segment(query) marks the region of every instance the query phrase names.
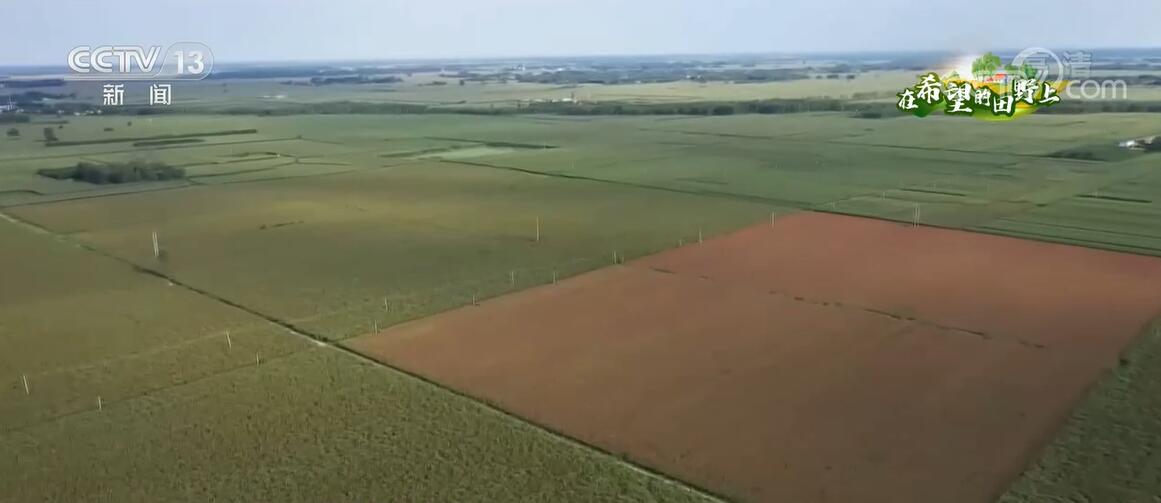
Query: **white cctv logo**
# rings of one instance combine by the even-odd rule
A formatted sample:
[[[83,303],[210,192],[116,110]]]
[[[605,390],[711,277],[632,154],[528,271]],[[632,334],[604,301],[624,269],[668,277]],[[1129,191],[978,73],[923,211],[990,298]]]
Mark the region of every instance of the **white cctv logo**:
[[[160,46],[108,45],[75,47],[69,52],[67,61],[70,72],[69,78],[76,80],[135,80],[152,79],[175,80],[196,80],[204,78],[209,74],[213,63],[213,52],[204,44],[193,42],[182,42],[171,45],[167,50]]]
[[[141,47],[135,46],[101,46],[94,49],[89,46],[79,46],[70,51],[68,58],[69,67],[73,72],[82,73],[98,72],[107,74],[117,72],[126,74],[134,71],[146,74],[152,74],[162,48],[158,46],[151,46],[147,51]]]

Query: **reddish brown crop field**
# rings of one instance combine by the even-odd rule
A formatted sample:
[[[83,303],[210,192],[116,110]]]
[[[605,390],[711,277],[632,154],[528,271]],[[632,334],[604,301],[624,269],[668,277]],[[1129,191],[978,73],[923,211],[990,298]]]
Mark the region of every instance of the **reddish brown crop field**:
[[[1015,239],[824,214],[801,214],[726,236],[397,327],[349,343],[359,351],[489,401],[536,422],[719,493],[745,501],[982,502],[998,496],[1057,429],[1074,404],[1161,307],[1161,260]]]

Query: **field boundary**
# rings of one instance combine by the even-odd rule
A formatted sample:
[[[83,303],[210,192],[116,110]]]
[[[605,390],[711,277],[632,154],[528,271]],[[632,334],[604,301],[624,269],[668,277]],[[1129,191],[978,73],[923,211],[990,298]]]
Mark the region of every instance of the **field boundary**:
[[[98,189],[92,189],[89,191],[85,191],[78,195],[70,196],[61,195],[66,197],[60,198],[25,202],[6,205],[0,204],[0,209],[7,208],[15,208],[62,203],[73,201],[139,194],[172,190],[186,189],[195,186],[204,185],[193,182],[187,180],[183,183],[171,186],[151,187],[142,185],[139,189],[109,192],[105,192],[94,194],[89,192],[100,190]],[[50,198],[54,195],[43,195],[41,196]]]
[[[920,310],[915,315],[898,315],[886,310],[860,306],[858,302],[825,300],[835,298],[855,299],[860,297],[846,297],[841,293],[833,295],[807,288],[792,288],[788,291],[782,290],[787,285],[755,283],[744,276],[736,276],[724,273],[716,269],[700,269],[704,260],[720,260],[722,255],[714,252],[726,250],[725,255],[735,248],[715,248],[706,252],[694,252],[694,255],[686,256],[689,261],[682,261],[672,257],[673,260],[643,261],[627,261],[625,264],[642,276],[625,276],[605,268],[602,271],[610,275],[595,277],[594,280],[573,285],[580,288],[567,288],[563,293],[555,293],[547,286],[538,292],[537,289],[522,290],[510,296],[517,298],[509,302],[500,302],[483,308],[495,307],[496,309],[481,314],[472,314],[476,310],[467,307],[459,309],[459,315],[447,316],[446,313],[427,318],[433,322],[423,323],[404,329],[399,338],[392,338],[395,335],[392,331],[404,325],[396,326],[383,333],[362,338],[365,345],[358,340],[341,344],[355,347],[369,355],[376,355],[381,361],[391,362],[393,365],[402,365],[409,369],[449,384],[481,398],[479,400],[502,403],[522,414],[545,419],[539,421],[555,425],[572,425],[563,429],[567,432],[581,432],[576,434],[608,447],[613,452],[621,452],[623,450],[643,458],[648,464],[681,474],[687,479],[697,480],[715,487],[718,483],[714,479],[703,479],[701,475],[673,467],[667,457],[660,458],[649,456],[675,456],[674,453],[658,454],[645,448],[640,452],[625,447],[627,444],[609,439],[620,439],[622,436],[604,437],[587,432],[578,421],[562,419],[563,417],[576,417],[578,412],[574,406],[561,406],[556,399],[548,400],[548,405],[543,406],[549,409],[568,410],[569,416],[555,416],[536,407],[544,404],[535,400],[547,395],[526,384],[513,384],[515,381],[525,382],[536,374],[511,374],[513,371],[519,372],[525,360],[546,361],[565,352],[577,350],[571,343],[545,344],[543,353],[532,350],[510,361],[497,357],[496,361],[491,358],[506,351],[501,349],[493,351],[487,350],[479,357],[488,364],[477,367],[470,362],[474,357],[454,356],[459,343],[476,344],[482,350],[491,344],[493,348],[505,347],[508,344],[527,342],[534,339],[496,335],[497,339],[492,339],[487,336],[501,333],[538,333],[535,329],[542,329],[543,325],[532,323],[491,322],[495,320],[522,319],[521,313],[529,313],[529,317],[536,317],[537,310],[550,313],[542,316],[559,316],[567,306],[575,310],[578,306],[599,306],[600,304],[588,304],[586,301],[596,298],[599,294],[592,294],[594,287],[599,292],[609,285],[610,291],[640,296],[645,289],[613,287],[618,281],[630,281],[624,278],[638,278],[642,282],[656,282],[661,275],[676,275],[685,278],[682,283],[652,283],[654,289],[656,285],[683,285],[682,291],[705,289],[710,292],[722,292],[724,287],[731,290],[741,287],[737,295],[757,298],[766,295],[781,297],[783,301],[796,301],[791,303],[807,304],[867,315],[870,317],[887,317],[905,323],[908,326],[924,325],[937,330],[924,329],[918,332],[925,336],[945,335],[949,337],[927,337],[923,344],[948,345],[955,348],[971,348],[970,355],[977,351],[984,355],[1004,354],[1003,364],[999,366],[1003,372],[1011,372],[1013,376],[1036,377],[1059,375],[1061,362],[1059,354],[1039,351],[1050,347],[1066,353],[1071,351],[1074,355],[1078,350],[1067,348],[1072,345],[1064,343],[1070,340],[1056,338],[1036,339],[1034,330],[1031,334],[1017,329],[1025,326],[1017,320],[1015,325],[977,324],[979,319],[957,317],[953,313],[950,324],[931,321],[932,319],[941,319],[947,313]],[[997,448],[997,452],[1003,452],[1003,473],[996,476],[996,487],[981,490],[994,491],[993,496],[1003,494],[1034,463],[1041,458],[1045,448],[1055,439],[1076,409],[1088,399],[1095,384],[1108,377],[1108,368],[1105,364],[1094,365],[1107,368],[1093,370],[1092,380],[1079,387],[1081,379],[1065,379],[1070,395],[1074,383],[1078,384],[1077,393],[1070,401],[1062,394],[1044,402],[1048,407],[1045,412],[1028,415],[1036,418],[1036,427],[1044,426],[1039,432],[1032,432],[1024,426],[1015,430],[1020,432],[1019,442],[1004,444],[1018,447]],[[865,217],[864,226],[879,219],[888,225],[872,224],[892,236],[911,236],[908,240],[927,239],[930,235],[943,234],[945,238],[952,233],[965,233],[950,241],[951,244],[962,244],[966,238],[980,244],[980,246],[1006,252],[1015,249],[1011,253],[1026,253],[1029,249],[1052,255],[1054,246],[1068,246],[1072,251],[1066,256],[1095,257],[1094,260],[1109,260],[1138,263],[1137,259],[1118,258],[1104,254],[1117,253],[1109,250],[1084,251],[1088,248],[1069,244],[1036,245],[1036,241],[1003,236],[1001,239],[981,237],[990,234],[977,232],[973,239],[971,232],[959,229],[940,229],[934,226],[927,226],[929,229],[917,229],[920,232],[916,234],[908,232],[912,229],[891,229],[893,222],[882,219],[868,218],[860,215],[837,217],[836,218]],[[1123,354],[1139,342],[1143,331],[1133,328],[1132,332],[1119,332],[1127,336],[1124,340],[1125,345],[1109,352]],[[1015,397],[1031,398],[1044,390],[1020,388],[1004,395]],[[808,219],[805,225],[787,227],[813,233],[826,225],[814,225]],[[568,360],[562,366],[570,370],[568,376],[573,374],[575,369],[586,369],[590,367]],[[643,346],[634,344],[627,354],[639,358]],[[481,339],[473,343],[460,336],[479,329],[479,333],[471,333]],[[979,342],[963,342],[963,337],[950,337],[956,334],[969,334]],[[742,234],[746,238],[763,235],[764,223],[753,234]],[[1010,431],[1010,426],[1001,427],[994,425],[983,430]],[[984,378],[976,389],[997,385]],[[819,313],[815,310],[817,317],[851,316],[851,315]],[[662,442],[651,436],[645,442],[646,445],[656,445]],[[951,325],[966,324],[983,330],[970,330]],[[659,306],[672,308],[671,304],[646,304],[650,310]],[[1051,327],[1052,323],[1035,322],[1032,327]],[[637,328],[651,326],[649,321],[631,325]],[[1088,363],[1080,374],[1086,379],[1089,377]],[[621,404],[629,400],[619,395],[613,403]],[[606,428],[616,423],[607,420],[598,423]],[[538,375],[550,376],[553,380],[560,377],[550,372]],[[1151,317],[1157,316],[1152,307],[1145,314]],[[1033,362],[1028,366],[1039,370],[1023,370],[1025,363]],[[421,342],[427,336],[435,340],[426,344]],[[1034,309],[1020,312],[1044,314]],[[722,284],[718,286],[709,286],[708,283],[716,281]],[[626,307],[626,312],[633,311],[634,303]],[[617,319],[629,324],[633,321],[623,321],[619,310]],[[448,317],[447,325],[437,319]],[[614,373],[619,379],[624,379],[626,375]],[[582,295],[578,292],[587,289],[590,293]],[[770,257],[756,252],[753,256]],[[705,286],[695,286],[700,279]],[[623,316],[629,320],[638,321],[628,315]],[[988,311],[966,311],[969,314]],[[594,330],[586,324],[583,330]],[[716,459],[722,459],[725,453],[720,453]],[[542,365],[529,365],[529,367],[542,368]],[[893,304],[882,305],[891,310]],[[869,322],[886,325],[883,321]],[[1032,335],[1031,341],[1022,336]],[[654,390],[654,387],[645,386],[644,389]],[[532,347],[538,347],[535,342],[528,345]],[[994,342],[1000,345],[988,345],[988,342]],[[583,358],[588,358],[587,351],[579,351],[586,354]],[[1001,242],[1009,239],[1007,246]],[[608,281],[596,281],[600,277]],[[502,341],[504,345],[497,345],[497,341]],[[1103,356],[1111,356],[1101,350]],[[1005,412],[1014,414],[1015,409]],[[914,290],[906,295],[914,295]],[[687,297],[679,297],[683,302]],[[624,270],[625,275],[632,271]],[[1024,447],[1024,442],[1028,442],[1027,448]],[[649,275],[653,275],[654,279],[649,279]],[[1019,320],[1019,315],[1012,319]],[[827,221],[819,219],[823,224]],[[1049,319],[1042,316],[1036,318]],[[582,360],[588,362],[597,360]],[[977,396],[987,396],[986,393]],[[628,436],[628,433],[623,433],[623,436]]]
[[[1092,241],[1071,240],[1067,238],[1053,238],[1049,236],[1002,231],[984,226],[961,227],[924,222],[913,223],[884,216],[847,212],[835,209],[811,208],[798,202],[719,191],[700,191],[613,180],[561,173],[552,173],[522,168],[477,162],[440,159],[439,162],[511,171],[541,176],[604,183],[645,189],[763,203],[793,208],[799,211],[833,214],[877,220],[908,225],[914,225],[949,230],[1015,238],[1038,242],[1074,246],[1090,249],[1152,257],[1161,256],[1161,250],[1153,248]],[[873,191],[865,194],[848,197],[843,200],[874,195],[881,191]]]
[[[211,372],[204,375],[175,384],[161,386],[143,391],[134,395],[115,400],[103,400],[103,406],[108,407],[113,405],[151,396],[167,390],[178,388],[220,376],[227,375],[241,370],[264,365],[298,355],[313,348],[306,348],[266,358],[259,363],[249,363],[231,367],[215,372]],[[0,435],[7,435],[71,417],[92,412],[91,408],[84,409],[67,412],[38,421],[32,422],[1,431]]]
[[[734,283],[730,285],[746,287],[768,295],[778,296],[797,302],[818,306],[839,309],[846,309],[884,317],[903,322],[927,326],[941,331],[973,336],[986,341],[1002,341],[1011,342],[1032,349],[1046,349],[1046,345],[1025,340],[1019,337],[1011,337],[999,336],[978,330],[950,325],[918,317],[901,315],[880,309],[837,301],[814,299],[775,289],[754,288]],[[690,275],[679,272],[670,271],[651,266],[637,269],[660,274],[674,274],[714,282],[726,283],[725,281],[705,275]],[[632,268],[634,263],[627,263]]]
[[[547,177],[585,181],[668,192],[721,198],[799,208],[803,205],[798,202],[760,196],[720,191],[701,191],[614,180],[572,174],[547,172],[523,168],[478,162],[444,159],[440,158],[438,162],[461,165],[481,167]]]
[[[532,421],[505,409],[492,401],[466,393],[444,385],[426,377],[382,362],[355,350],[340,342],[328,346],[353,356],[358,359],[437,388],[442,391],[475,403],[487,410],[529,426],[534,430],[576,447],[583,448],[611,460],[635,472],[651,476],[669,484],[722,503],[732,502],[724,496],[701,486],[670,476],[652,468],[632,462],[625,457],[617,455],[607,450],[586,442],[543,424]]]
[[[670,476],[646,466],[634,463],[625,458],[540,423],[532,421],[509,411],[488,400],[482,399],[459,391],[418,374],[381,362],[340,343],[331,343],[323,336],[298,327],[293,324],[185,283],[160,271],[144,267],[88,244],[80,242],[34,223],[0,212],[0,217],[41,234],[51,235],[59,241],[70,244],[86,251],[102,255],[127,265],[135,272],[167,280],[177,286],[265,320],[283,328],[293,335],[306,340],[321,348],[330,348],[403,377],[412,379],[475,404],[490,412],[527,426],[533,431],[577,448],[585,449],[637,473],[649,476],[678,488],[721,503],[732,501],[719,494],[708,489]],[[155,393],[175,386],[165,386],[147,393]],[[227,370],[228,372],[250,367],[246,365]],[[203,379],[222,374],[218,372],[202,377]],[[88,411],[79,411],[70,414],[80,414]],[[299,353],[295,351],[283,357]]]
[[[802,132],[779,135],[752,135],[733,133],[716,133],[701,131],[649,128],[642,127],[637,129],[655,132],[663,132],[697,136],[707,136],[744,139],[751,140],[770,140],[822,145],[843,145],[882,148],[889,149],[960,153],[990,155],[1009,155],[1017,157],[1036,158],[1043,158],[1048,156],[1043,154],[1019,153],[1006,153],[976,150],[935,147],[928,147],[909,145],[896,145],[835,140],[814,140],[792,139],[796,136],[802,136]]]
[[[1075,441],[1084,433],[1088,414],[1099,408],[1102,401],[1115,401],[1111,396],[1117,393],[1134,394],[1128,386],[1117,386],[1129,381],[1156,357],[1154,352],[1161,341],[1161,311],[1157,318],[1148,323],[1120,354],[1120,364],[1106,370],[1085,392],[1082,398],[1062,420],[1060,425],[1046,440],[1022,472],[994,497],[996,503],[1026,503],[1039,501],[1042,497],[1035,489],[1047,487],[1053,489],[1074,486],[1066,481],[1055,482],[1043,474],[1058,477],[1068,472],[1066,464],[1048,456],[1067,452],[1071,450],[1084,450],[1091,440],[1078,441],[1074,446],[1066,442],[1071,439]],[[1091,494],[1077,488],[1078,493],[1091,501],[1097,501]],[[1121,409],[1128,407],[1127,402],[1119,402],[1114,407]]]
[[[143,151],[170,150],[179,149],[200,148],[217,146],[289,141],[300,140],[300,138],[294,137],[281,137],[277,138],[271,138],[235,141],[231,142],[224,142],[189,144],[165,146],[144,150],[140,148],[132,149],[123,149],[84,153],[88,156],[95,155],[117,154],[126,153],[139,153]],[[54,154],[52,155],[26,156],[20,157],[0,157],[0,162],[17,161],[29,161],[53,159],[68,158],[76,158],[78,154]]]
[[[836,209],[818,208],[801,208],[800,211],[847,216],[847,217],[862,218],[893,223],[906,226],[915,226],[1018,239],[1042,243],[1075,247],[1112,253],[1118,253],[1155,258],[1161,256],[1161,249],[1152,248],[1085,240],[1073,240],[1069,238],[1057,238],[1040,234],[1025,233],[1010,231],[984,226],[960,227],[924,222],[915,223],[881,216],[847,212]],[[1094,243],[1104,246],[1087,245],[1083,243]],[[1137,248],[1142,251],[1132,251]]]

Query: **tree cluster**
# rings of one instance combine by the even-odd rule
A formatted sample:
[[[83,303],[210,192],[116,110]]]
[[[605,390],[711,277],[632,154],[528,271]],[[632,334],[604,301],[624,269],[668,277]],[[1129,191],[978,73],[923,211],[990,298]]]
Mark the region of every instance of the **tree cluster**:
[[[38,170],[39,175],[59,180],[70,179],[99,185],[110,184],[118,184],[145,181],[159,181],[185,178],[185,168],[170,166],[160,162],[135,161],[121,163],[99,164],[88,162],[79,162],[75,166],[62,168],[46,168]]]

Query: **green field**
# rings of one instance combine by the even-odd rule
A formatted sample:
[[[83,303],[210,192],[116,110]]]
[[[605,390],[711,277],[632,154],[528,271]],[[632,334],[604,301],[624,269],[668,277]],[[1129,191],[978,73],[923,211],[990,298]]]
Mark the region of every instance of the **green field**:
[[[695,82],[650,83],[613,85],[583,84],[574,86],[511,82],[506,84],[469,82],[463,86],[457,85],[457,79],[442,77],[433,73],[422,73],[404,77],[404,82],[396,84],[339,84],[323,86],[295,86],[282,84],[283,79],[226,79],[207,85],[200,83],[176,83],[173,93],[184,107],[213,110],[225,107],[258,106],[277,107],[282,105],[336,101],[351,101],[369,103],[401,103],[440,106],[484,105],[511,106],[518,102],[572,98],[589,102],[666,103],[700,100],[753,100],[777,98],[807,98],[820,97],[849,99],[856,93],[896,93],[903,88],[915,84],[915,71],[894,70],[862,73],[854,79],[817,80],[813,79],[757,83]],[[101,102],[100,88],[80,83],[58,89],[46,88],[50,92],[76,93],[79,100],[90,102]],[[131,83],[126,88],[126,103],[145,104],[147,85]],[[433,81],[445,81],[452,85],[430,86]]]
[[[1116,141],[1160,133],[1149,114],[1052,115],[999,124],[944,117],[868,120],[832,112],[787,115],[624,117],[405,115],[67,117],[67,124],[25,123],[18,138],[0,140],[0,344],[0,368],[9,376],[0,389],[0,451],[18,453],[0,461],[0,501],[103,499],[117,501],[236,499],[278,501],[401,499],[419,501],[682,501],[705,497],[435,387],[363,361],[328,343],[495,296],[765,221],[772,214],[811,209],[872,217],[936,225],[1161,256],[1161,166],[1158,155],[1116,150]],[[1108,464],[1103,478],[1078,474],[1077,460],[1130,449],[1107,428],[1124,409],[1161,393],[1154,370],[1156,340],[1147,339],[1127,366],[1097,391],[1062,438],[1009,496],[1100,494],[1104,486],[1145,493],[1161,489],[1161,479],[1130,487],[1118,481],[1157,463]],[[36,169],[136,160],[158,161],[186,168],[186,180],[101,186],[42,178]],[[197,143],[134,146],[134,141],[45,147],[40,135],[49,126],[63,142],[203,134]],[[682,90],[607,86],[599,92],[639,92],[647,101]],[[1127,427],[1139,442],[1161,442],[1156,424]],[[1076,148],[1091,149],[1095,160],[1062,159],[1052,154]],[[150,238],[156,231],[164,256],[155,258]],[[62,471],[79,475],[65,485],[52,476]],[[251,128],[253,134],[203,135]]]
[[[703,496],[528,426],[484,406],[334,348],[321,346],[280,326],[151,275],[141,274],[125,263],[11,222],[0,220],[0,261],[6,265],[0,294],[0,366],[7,376],[0,388],[0,451],[0,501],[203,501],[225,497],[254,501],[313,501],[391,499],[422,501],[459,501],[476,497],[491,501],[706,501]]]
[[[572,99],[588,103],[617,103],[640,104],[683,103],[702,101],[739,101],[817,98],[847,100],[853,103],[890,100],[903,89],[915,85],[920,70],[896,69],[852,72],[853,78],[826,79],[823,71],[812,78],[768,82],[692,81],[626,83],[614,85],[592,84],[553,84],[510,82],[506,83],[469,81],[458,86],[458,78],[427,72],[403,75],[401,83],[379,84],[286,85],[283,78],[219,79],[210,83],[176,82],[173,93],[182,106],[193,110],[214,111],[240,107],[259,107],[275,109],[292,105],[331,102],[387,103],[425,105],[440,108],[471,106],[480,107],[511,107],[518,103]],[[1146,102],[1161,100],[1161,87],[1146,85],[1130,85],[1093,101],[1123,99]],[[101,102],[101,88],[87,83],[71,82],[60,88],[43,88],[44,92],[67,94],[76,93],[76,100],[92,103]],[[148,84],[130,82],[126,87],[126,104],[146,104]],[[1157,75],[1157,70],[1094,71],[1093,78],[1100,81],[1139,75]],[[1080,88],[1072,90],[1076,100],[1085,99]],[[435,81],[442,81],[449,85],[432,86]]]
[[[810,209],[912,221],[919,206],[921,222],[1147,253],[1161,253],[1161,224],[1152,198],[1132,197],[1133,190],[1149,192],[1154,158],[1136,152],[1108,163],[1046,157],[1071,145],[1103,144],[1148,133],[1154,125],[1138,116],[1041,117],[1000,125],[941,119],[860,120],[832,113],[714,118],[604,118],[576,120],[543,117],[343,116],[192,120],[170,117],[135,122],[133,132],[144,136],[253,128],[254,134],[205,137],[205,143],[125,151],[124,143],[43,149],[25,138],[5,173],[14,189],[7,212],[143,267],[152,268],[206,292],[335,341],[402,321],[612,263],[612,255],[635,257],[766,219],[771,212]],[[42,163],[121,162],[143,158],[184,166],[188,181],[134,185],[141,193],[93,198],[133,187],[47,181],[33,173]],[[81,118],[70,123],[63,134],[100,136],[111,118]],[[167,258],[154,259],[149,236],[159,233]],[[81,151],[75,158],[59,157],[58,151]]]
[[[93,408],[98,396],[111,403],[253,364],[256,354],[271,360],[307,348],[303,341],[284,336],[279,326],[170,284],[159,278],[136,273],[129,265],[6,221],[0,221],[0,261],[5,265],[4,281],[0,283],[0,344],[7,348],[0,356],[0,366],[7,374],[0,392],[0,429],[11,431]],[[26,395],[21,381],[26,377],[33,393]],[[234,347],[228,350],[225,332],[230,330]]]
[[[427,161],[345,174],[210,186],[15,208],[12,213],[219,296],[330,339],[342,339],[401,321],[531,285],[549,282],[555,269],[559,278],[612,263],[611,253],[635,257],[676,245],[679,239],[694,239],[700,228],[706,235],[745,225],[770,213],[767,205],[729,200],[700,201],[696,196],[571,181]],[[168,257],[164,262],[154,261],[150,238],[157,231]],[[541,228],[541,240],[536,242],[537,219]]]
[[[0,501],[202,501],[223,499],[297,502],[394,500],[411,501],[710,501],[706,497],[628,467],[613,459],[565,442],[470,401],[331,349],[310,349],[259,365],[229,371],[125,400],[0,433],[0,446],[7,455],[0,459]]]

